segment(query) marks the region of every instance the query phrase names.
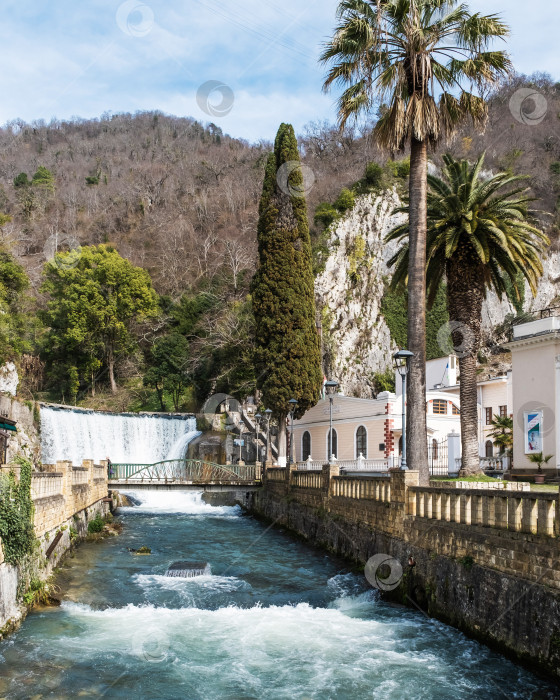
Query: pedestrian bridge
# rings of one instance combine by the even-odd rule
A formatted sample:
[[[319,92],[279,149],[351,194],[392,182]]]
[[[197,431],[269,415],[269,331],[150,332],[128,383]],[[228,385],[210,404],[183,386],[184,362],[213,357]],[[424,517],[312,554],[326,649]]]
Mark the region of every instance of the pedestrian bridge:
[[[260,470],[254,465],[222,465],[203,460],[187,459],[177,459],[158,462],[154,464],[143,464],[121,463],[111,465],[109,476],[109,484],[115,486],[150,484],[150,485],[198,485],[202,486],[213,485],[242,486],[260,484]]]

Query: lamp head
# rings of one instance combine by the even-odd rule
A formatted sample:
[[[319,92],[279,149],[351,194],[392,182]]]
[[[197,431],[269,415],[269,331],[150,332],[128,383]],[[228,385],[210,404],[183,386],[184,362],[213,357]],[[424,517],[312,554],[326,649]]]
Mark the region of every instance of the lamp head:
[[[297,405],[298,401],[294,398],[293,398],[289,400],[288,403],[290,406],[290,410],[293,411]]]
[[[402,349],[403,350],[399,350],[393,354],[393,362],[395,367],[398,371],[401,376],[405,376],[408,372],[409,361],[415,355],[411,351]]]
[[[264,413],[266,418],[269,420],[271,416],[272,412],[273,413],[271,409],[265,409]]]
[[[329,396],[334,396],[338,387],[339,387],[339,383],[335,380],[330,380],[325,383],[325,387],[326,393]]]

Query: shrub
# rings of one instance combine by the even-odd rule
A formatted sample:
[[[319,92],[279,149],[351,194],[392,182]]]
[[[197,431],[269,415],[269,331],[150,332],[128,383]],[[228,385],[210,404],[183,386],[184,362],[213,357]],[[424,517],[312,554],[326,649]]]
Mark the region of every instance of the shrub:
[[[334,206],[339,212],[343,213],[353,208],[355,204],[355,196],[353,192],[347,188],[343,188],[339,196],[335,202],[334,201]]]
[[[367,164],[365,172],[365,180],[367,184],[372,187],[381,187],[383,183],[383,169],[377,162],[371,162]]]
[[[326,202],[322,202],[317,206],[314,217],[314,221],[316,225],[320,223],[327,229],[339,216],[339,212],[330,204]]]
[[[97,516],[95,519],[91,520],[88,524],[88,533],[93,534],[102,532],[105,524],[101,516]]]

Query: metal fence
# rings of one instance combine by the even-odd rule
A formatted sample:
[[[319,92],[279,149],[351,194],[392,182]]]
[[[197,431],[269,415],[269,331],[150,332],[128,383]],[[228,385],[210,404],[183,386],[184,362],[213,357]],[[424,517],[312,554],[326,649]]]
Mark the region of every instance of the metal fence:
[[[428,441],[428,459],[430,471],[430,474],[434,476],[447,476],[449,472],[448,467],[448,442],[446,438],[438,441],[434,439]]]

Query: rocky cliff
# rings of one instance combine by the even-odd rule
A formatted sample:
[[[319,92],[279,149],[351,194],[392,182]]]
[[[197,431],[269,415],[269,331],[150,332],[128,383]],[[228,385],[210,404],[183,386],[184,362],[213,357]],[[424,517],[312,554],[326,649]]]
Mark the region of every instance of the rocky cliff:
[[[374,375],[391,367],[391,355],[396,346],[381,310],[382,297],[392,274],[386,264],[395,251],[395,244],[384,245],[384,237],[403,217],[392,213],[401,202],[395,187],[380,194],[370,194],[357,197],[355,207],[330,226],[328,245],[330,252],[323,270],[316,278],[316,297],[322,324],[323,346],[328,373],[339,381],[344,394],[370,398],[375,387]],[[551,251],[544,262],[544,273],[535,299],[526,288],[524,310],[533,311],[560,303],[560,253]],[[483,328],[487,338],[491,338],[494,328],[504,321],[507,314],[516,313],[507,298],[501,301],[491,292],[483,306]],[[447,354],[444,346],[442,355]]]

